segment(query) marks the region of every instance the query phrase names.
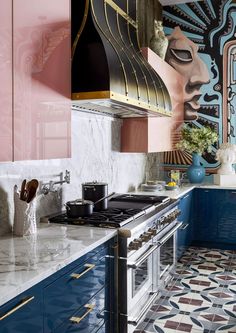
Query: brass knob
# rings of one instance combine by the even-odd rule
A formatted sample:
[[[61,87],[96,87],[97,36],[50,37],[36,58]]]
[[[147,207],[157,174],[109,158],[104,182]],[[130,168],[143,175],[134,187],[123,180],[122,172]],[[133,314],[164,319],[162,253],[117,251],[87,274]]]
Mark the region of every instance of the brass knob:
[[[155,236],[157,233],[157,232],[156,228],[149,228],[148,231],[149,233],[150,231],[151,235]]]
[[[146,242],[152,238],[152,234],[148,232],[144,232],[146,233],[143,233],[140,237],[142,241]]]
[[[135,240],[131,242],[128,247],[129,250],[138,250],[142,245],[142,241],[140,244],[140,241]]]

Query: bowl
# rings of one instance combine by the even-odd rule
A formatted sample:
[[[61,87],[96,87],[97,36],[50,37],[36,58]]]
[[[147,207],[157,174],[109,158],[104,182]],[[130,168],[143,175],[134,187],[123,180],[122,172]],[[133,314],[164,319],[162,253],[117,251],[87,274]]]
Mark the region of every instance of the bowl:
[[[177,184],[176,186],[173,186],[165,185],[165,189],[168,190],[174,190],[178,188]]]

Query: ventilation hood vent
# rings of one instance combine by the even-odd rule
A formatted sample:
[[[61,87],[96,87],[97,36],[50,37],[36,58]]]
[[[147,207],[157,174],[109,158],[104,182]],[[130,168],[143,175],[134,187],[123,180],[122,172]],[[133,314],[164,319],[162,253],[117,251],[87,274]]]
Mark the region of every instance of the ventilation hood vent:
[[[169,94],[165,85],[160,77],[144,58],[139,47],[137,35],[136,6],[136,0],[72,0],[72,104],[75,109],[97,111],[114,115],[122,118],[133,117],[160,116],[171,116],[171,103]]]

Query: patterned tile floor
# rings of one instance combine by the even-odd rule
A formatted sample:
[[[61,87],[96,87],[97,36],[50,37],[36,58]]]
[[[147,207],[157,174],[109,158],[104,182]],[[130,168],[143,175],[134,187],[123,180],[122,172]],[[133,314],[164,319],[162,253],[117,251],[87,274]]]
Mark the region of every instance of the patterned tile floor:
[[[236,251],[232,251],[190,247],[181,258],[169,283],[161,292],[159,297],[153,305],[143,321],[136,329],[134,333],[179,333],[183,332],[196,333],[236,333]]]

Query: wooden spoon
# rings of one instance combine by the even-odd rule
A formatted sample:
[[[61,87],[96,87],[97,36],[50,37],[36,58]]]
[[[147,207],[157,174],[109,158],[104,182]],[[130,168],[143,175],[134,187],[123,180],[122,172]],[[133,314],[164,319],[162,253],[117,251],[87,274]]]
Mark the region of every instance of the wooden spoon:
[[[39,183],[37,179],[33,179],[26,184],[27,196],[26,202],[28,203],[32,201],[36,194]]]
[[[21,187],[19,199],[20,197],[20,201],[21,200],[25,201],[26,199],[26,180],[25,178],[22,182]]]

